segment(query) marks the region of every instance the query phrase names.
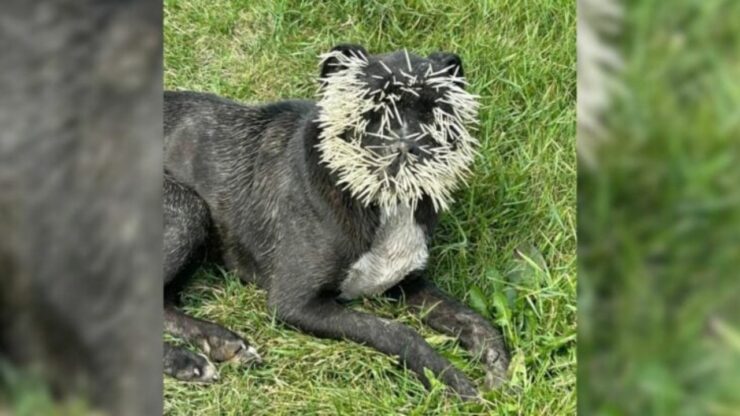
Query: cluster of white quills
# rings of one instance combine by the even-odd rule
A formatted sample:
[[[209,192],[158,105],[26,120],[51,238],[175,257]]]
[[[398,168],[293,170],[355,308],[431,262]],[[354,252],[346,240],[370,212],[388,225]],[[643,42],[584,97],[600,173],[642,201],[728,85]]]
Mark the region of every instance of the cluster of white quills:
[[[429,196],[436,211],[446,210],[451,202],[451,193],[464,181],[475,156],[478,142],[469,132],[477,123],[477,97],[465,91],[460,85],[466,83],[462,77],[449,73],[451,67],[433,71],[430,65],[423,77],[412,76],[413,70],[406,51],[407,72],[402,69],[397,76],[384,64],[380,62],[387,74],[383,76],[375,75],[371,77],[387,80],[382,88],[371,90],[363,79],[369,62],[361,53],[345,54],[337,50],[320,56],[322,60],[335,59],[340,69],[323,78],[320,93],[318,120],[321,130],[318,147],[322,160],[338,177],[341,185],[365,205],[376,203],[383,209],[393,212],[399,204],[406,204],[414,208],[424,194]],[[420,150],[431,157],[420,158],[410,153],[401,161],[395,176],[388,176],[387,169],[399,155],[395,152],[385,155],[360,144],[363,135],[373,135],[387,141],[390,147],[399,139],[390,128],[391,123],[403,125],[404,121],[397,105],[400,95],[387,92],[391,84],[403,92],[418,96],[421,88],[431,88],[440,93],[436,101],[448,104],[452,112],[446,112],[436,105],[433,110],[433,122],[423,125],[420,131],[404,139],[417,141],[429,135],[437,142],[435,146],[420,146]],[[368,111],[381,112],[380,128],[376,131],[367,131],[368,121],[361,116]]]

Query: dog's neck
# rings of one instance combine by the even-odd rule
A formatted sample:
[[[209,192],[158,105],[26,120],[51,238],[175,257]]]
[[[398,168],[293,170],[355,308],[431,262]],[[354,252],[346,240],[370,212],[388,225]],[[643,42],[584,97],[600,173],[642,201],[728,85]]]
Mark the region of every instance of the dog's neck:
[[[351,195],[349,191],[343,190],[341,185],[338,185],[338,179],[321,160],[320,153],[316,146],[319,142],[320,128],[315,121],[316,116],[307,118],[305,129],[303,129],[303,156],[307,183],[330,208],[338,223],[346,229],[366,241],[371,241],[376,229],[379,224],[380,214],[379,208],[373,204],[366,206]]]

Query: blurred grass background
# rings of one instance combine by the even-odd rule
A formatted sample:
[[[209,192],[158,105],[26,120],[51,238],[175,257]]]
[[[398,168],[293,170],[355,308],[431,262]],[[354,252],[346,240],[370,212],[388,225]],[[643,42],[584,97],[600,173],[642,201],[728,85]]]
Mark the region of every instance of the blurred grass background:
[[[432,246],[430,274],[439,285],[501,326],[512,351],[512,381],[501,391],[486,393],[484,404],[465,404],[443,394],[440,386],[427,393],[413,375],[396,367],[393,359],[356,344],[318,339],[298,333],[274,321],[265,308],[265,292],[239,284],[233,276],[216,271],[202,271],[185,293],[185,307],[190,313],[219,322],[246,335],[265,354],[266,366],[252,370],[222,366],[220,383],[208,387],[165,380],[165,414],[502,414],[558,415],[575,413],[576,332],[575,151],[575,5],[571,0],[409,1],[165,0],[165,88],[207,91],[246,102],[315,97],[319,54],[342,42],[362,43],[372,54],[406,48],[422,55],[441,49],[461,54],[472,92],[481,94],[481,152],[468,188],[460,192],[451,211],[444,214]],[[424,328],[415,316],[384,300],[365,300],[354,305],[399,320],[420,330],[428,341],[479,382],[484,373],[453,340]]]
[[[619,86],[611,110],[602,117],[609,137],[598,149],[595,166],[580,165],[578,176],[579,339],[578,408],[580,414],[617,415],[740,415],[740,278],[740,169],[740,2],[734,0],[606,1],[623,5],[621,34],[606,39],[623,58],[624,68],[613,77]]]

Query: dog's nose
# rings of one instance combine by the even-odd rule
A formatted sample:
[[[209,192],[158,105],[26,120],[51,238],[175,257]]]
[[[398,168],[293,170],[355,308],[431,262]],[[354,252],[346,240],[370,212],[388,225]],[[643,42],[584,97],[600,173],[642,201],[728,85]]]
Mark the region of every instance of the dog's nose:
[[[399,145],[400,150],[404,153],[409,153],[413,155],[418,156],[420,155],[420,150],[418,145],[415,141],[402,139]]]

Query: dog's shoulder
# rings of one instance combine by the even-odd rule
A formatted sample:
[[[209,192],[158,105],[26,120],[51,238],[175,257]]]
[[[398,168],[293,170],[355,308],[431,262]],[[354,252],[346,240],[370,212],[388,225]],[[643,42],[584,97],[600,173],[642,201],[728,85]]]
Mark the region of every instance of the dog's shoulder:
[[[285,113],[293,113],[302,114],[309,113],[315,109],[316,105],[314,101],[293,99],[294,100],[286,100],[263,104],[260,107],[264,114],[276,116]]]

